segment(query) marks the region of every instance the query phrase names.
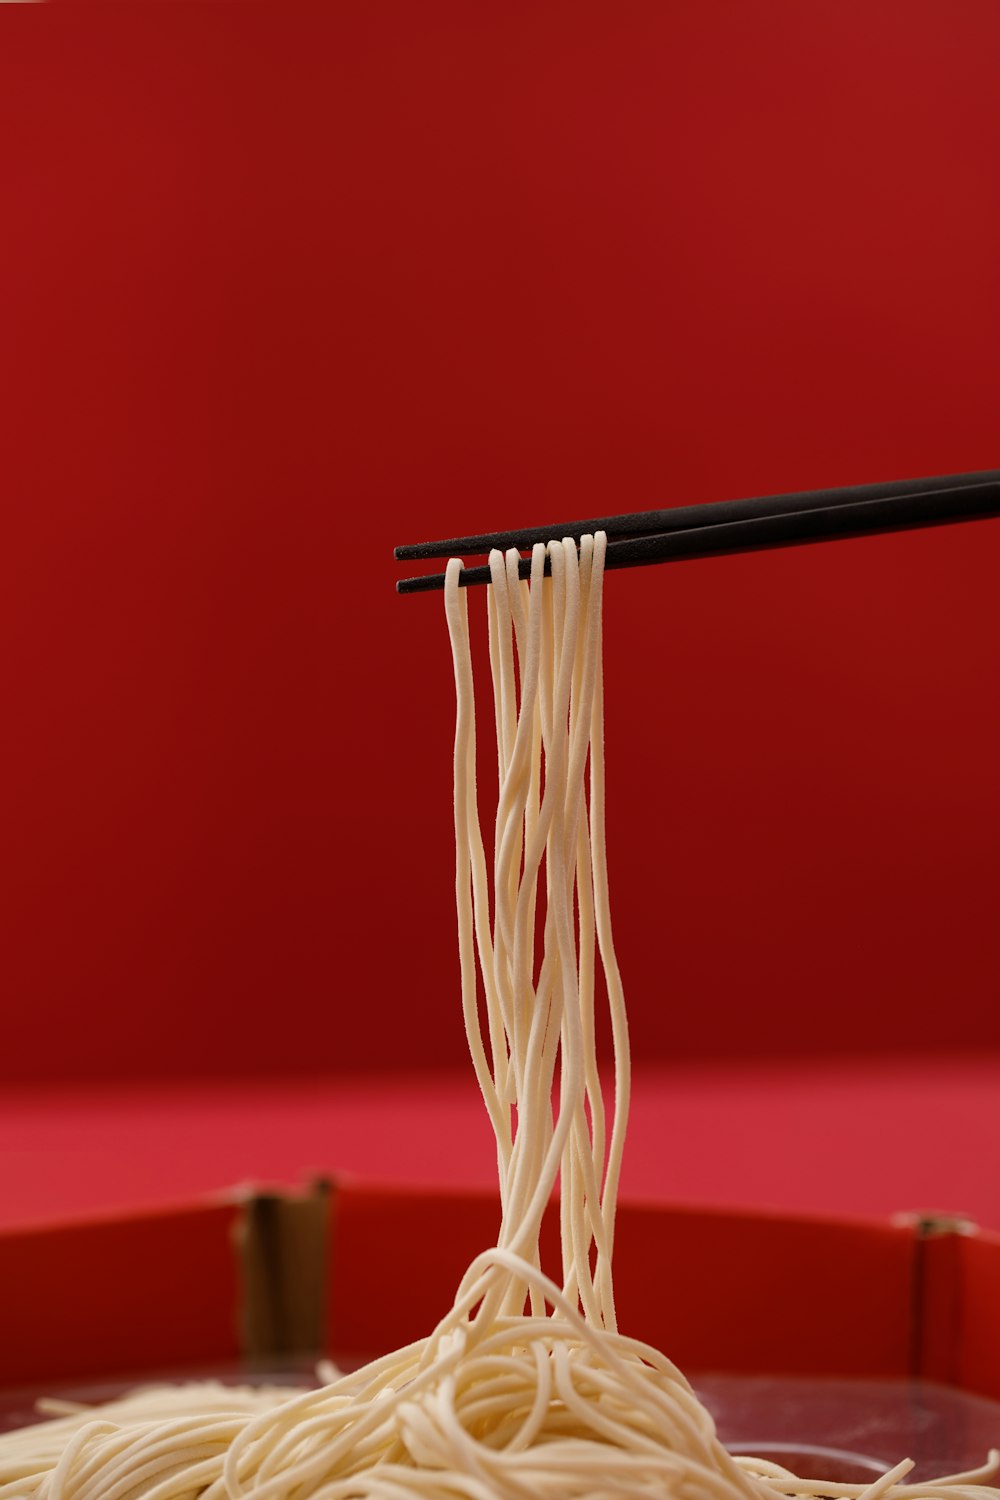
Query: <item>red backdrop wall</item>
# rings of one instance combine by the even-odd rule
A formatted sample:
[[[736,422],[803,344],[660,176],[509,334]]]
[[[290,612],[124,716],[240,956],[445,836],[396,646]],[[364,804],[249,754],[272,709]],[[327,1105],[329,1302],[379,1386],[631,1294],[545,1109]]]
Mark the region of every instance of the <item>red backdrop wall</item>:
[[[4,7],[0,19],[0,151],[3,155],[0,626],[0,973],[5,1078],[401,1066],[459,1062],[449,789],[452,685],[440,605],[393,595],[392,544],[466,528],[999,464],[1000,117],[994,92],[1000,13],[990,0],[687,3],[319,6]],[[1000,522],[612,576],[607,591],[609,834],[618,936],[640,1056],[1000,1044],[997,836],[1000,827],[997,592]]]

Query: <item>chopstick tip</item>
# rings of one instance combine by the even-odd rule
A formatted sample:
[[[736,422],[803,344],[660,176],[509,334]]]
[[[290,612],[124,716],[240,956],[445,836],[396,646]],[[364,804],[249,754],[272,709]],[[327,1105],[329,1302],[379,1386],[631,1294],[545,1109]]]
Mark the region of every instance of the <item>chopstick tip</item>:
[[[430,574],[428,575],[419,575],[397,580],[395,585],[397,594],[406,595],[444,589],[444,574]]]

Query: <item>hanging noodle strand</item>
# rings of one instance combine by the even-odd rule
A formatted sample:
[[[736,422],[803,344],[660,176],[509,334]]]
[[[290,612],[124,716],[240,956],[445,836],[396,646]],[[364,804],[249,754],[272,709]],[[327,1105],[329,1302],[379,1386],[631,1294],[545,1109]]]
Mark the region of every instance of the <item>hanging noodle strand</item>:
[[[999,1500],[996,1452],[982,1469],[927,1484],[907,1484],[908,1460],[868,1485],[801,1479],[764,1460],[730,1456],[685,1377],[663,1354],[617,1331],[612,1273],[615,1215],[629,1098],[629,1034],[610,918],[604,822],[602,599],[606,538],[600,534],[533,548],[530,584],[517,578],[518,553],[491,554],[488,628],[499,788],[489,847],[482,830],[477,792],[477,744],[467,591],[458,587],[459,561],[448,563],[445,602],[457,692],[454,774],[456,893],[463,1015],[473,1065],[496,1141],[502,1219],[497,1243],[476,1256],[457,1288],[453,1305],[428,1337],[313,1391],[235,1390],[212,1384],[142,1391],[93,1410],[56,1404],[56,1419],[0,1437],[0,1500],[464,1500],[777,1500],[781,1496],[827,1496],[856,1500]],[[597,962],[603,969],[614,1058],[614,1097],[609,1116],[596,1063]],[[559,1183],[559,1266],[542,1266],[541,1221]]]

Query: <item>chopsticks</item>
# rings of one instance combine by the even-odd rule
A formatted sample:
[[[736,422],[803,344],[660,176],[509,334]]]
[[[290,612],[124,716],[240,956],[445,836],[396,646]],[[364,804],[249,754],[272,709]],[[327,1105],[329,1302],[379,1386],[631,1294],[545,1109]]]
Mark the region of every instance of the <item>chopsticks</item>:
[[[994,470],[686,506],[454,538],[395,548],[396,560],[439,558],[513,547],[524,551],[538,542],[605,531],[609,539],[605,565],[608,569],[739,553],[1000,516],[1000,470]],[[404,594],[440,590],[445,582],[443,572],[397,580],[397,591]],[[465,586],[490,582],[489,566],[463,568],[458,581]],[[519,568],[520,577],[530,576],[530,557],[524,557]]]

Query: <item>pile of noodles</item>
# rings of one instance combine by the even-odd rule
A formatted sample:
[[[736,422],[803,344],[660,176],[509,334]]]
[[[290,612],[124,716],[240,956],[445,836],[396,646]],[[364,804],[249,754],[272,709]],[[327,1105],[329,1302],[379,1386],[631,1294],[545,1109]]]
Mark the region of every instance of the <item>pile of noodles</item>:
[[[446,1315],[427,1338],[313,1391],[235,1390],[214,1384],[147,1390],[95,1409],[64,1409],[52,1420],[0,1437],[0,1500],[363,1500],[611,1500],[675,1496],[682,1500],[771,1500],[780,1494],[899,1499],[1000,1496],[981,1486],[997,1472],[997,1454],[978,1472],[906,1486],[907,1460],[870,1485],[801,1480],[772,1464],[730,1456],[686,1379],[661,1353],[617,1331],[612,1273],[616,1202],[629,1096],[628,1033],[610,920],[604,833],[602,594],[605,537],[600,535],[534,548],[530,584],[518,580],[518,553],[492,554],[488,611],[499,792],[488,857],[477,800],[475,707],[466,593],[458,587],[459,563],[449,563],[445,598],[458,692],[454,763],[457,900],[463,1012],[473,1063],[496,1139],[502,1219],[498,1242],[473,1260]],[[595,967],[603,964],[615,1063],[614,1107],[607,1119],[595,1048]],[[559,1182],[562,1262],[554,1276],[543,1271],[538,1245],[542,1215]],[[385,1275],[407,1276],[406,1251],[388,1256]]]

